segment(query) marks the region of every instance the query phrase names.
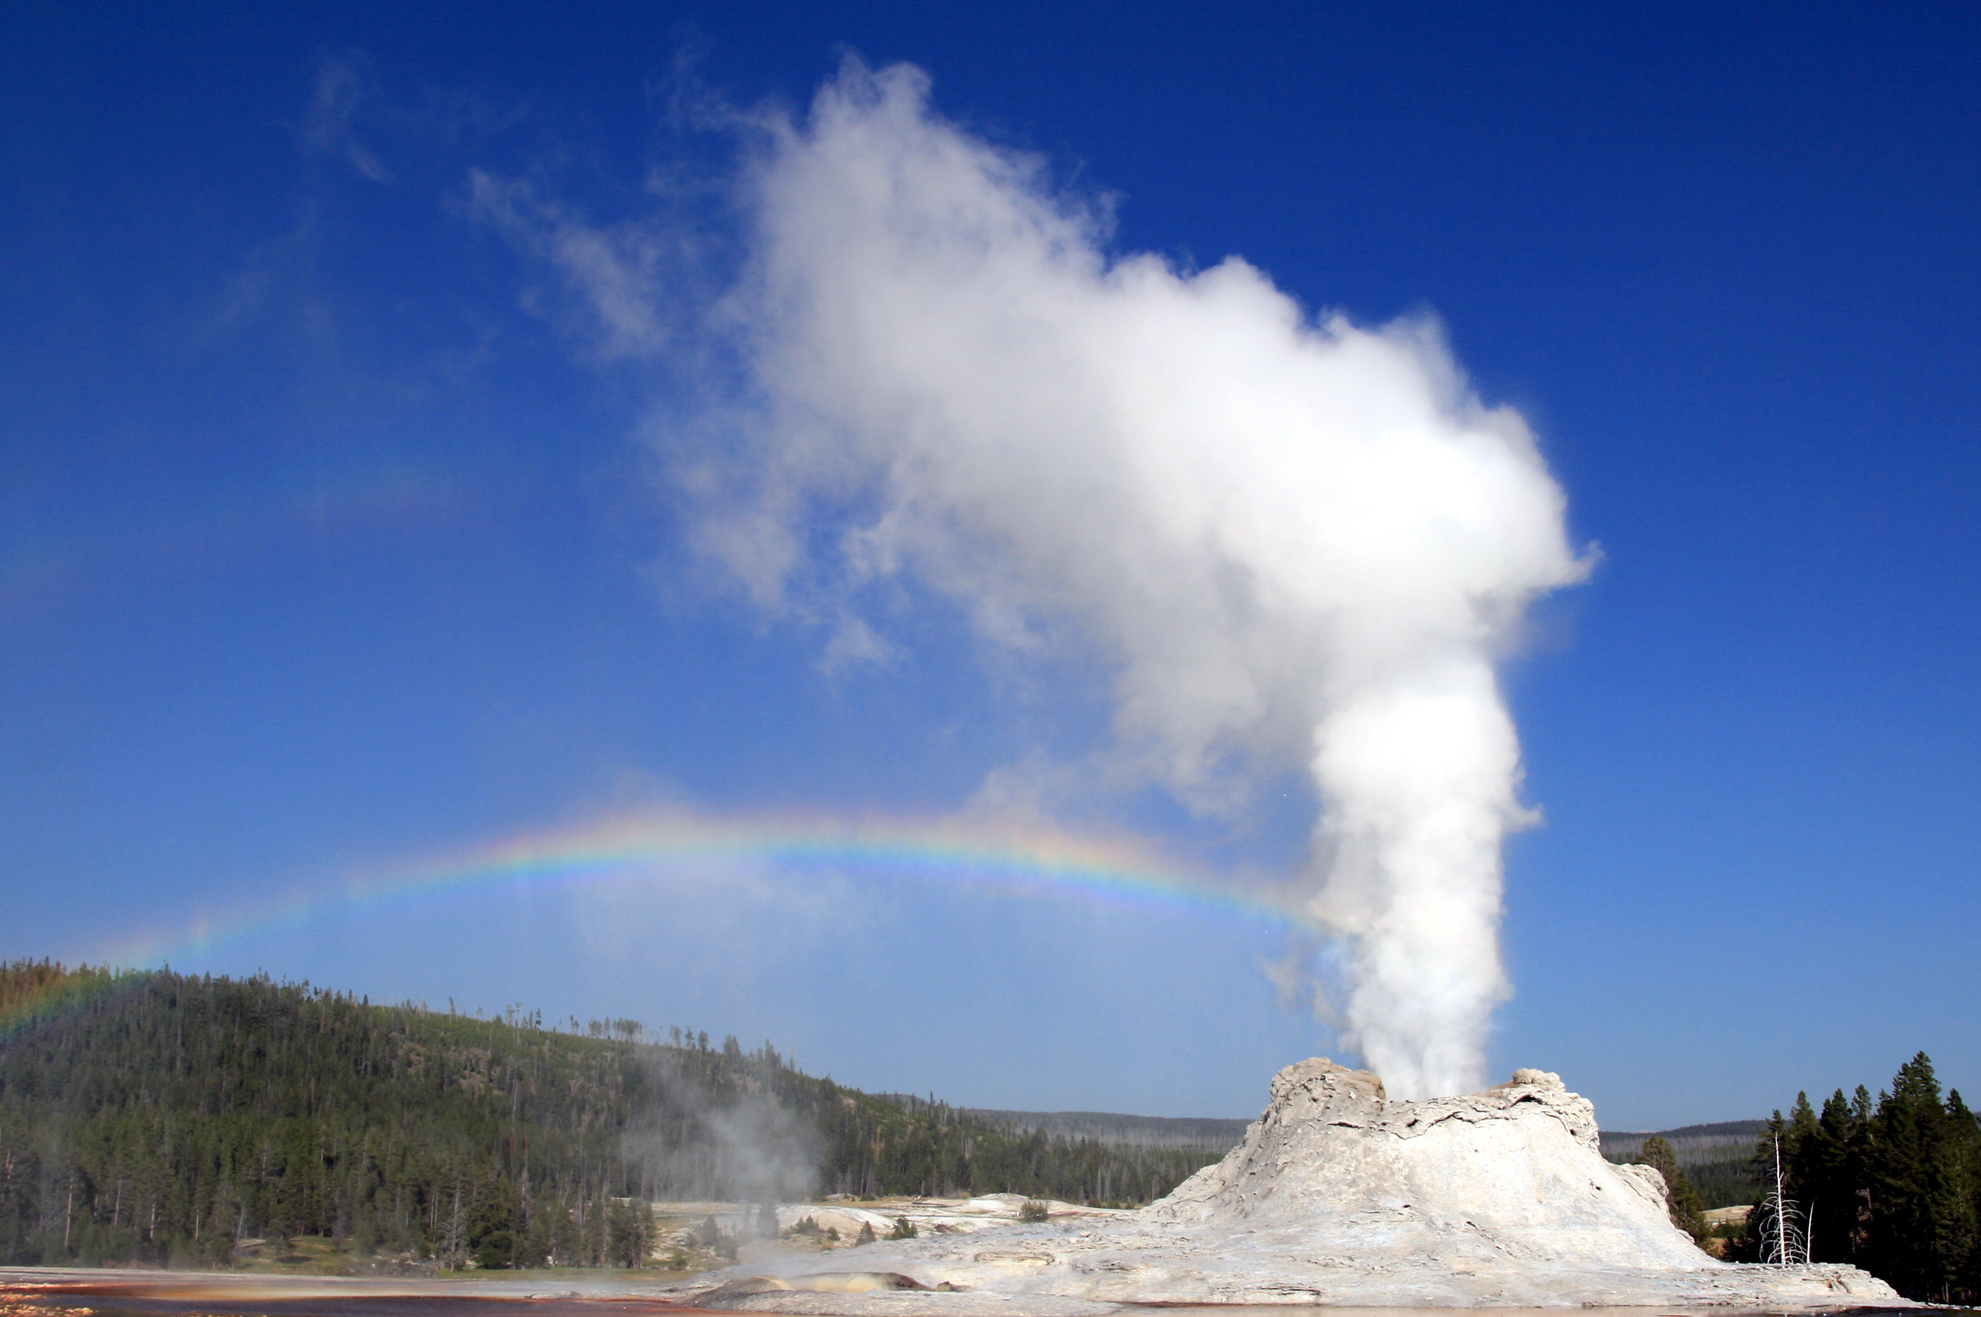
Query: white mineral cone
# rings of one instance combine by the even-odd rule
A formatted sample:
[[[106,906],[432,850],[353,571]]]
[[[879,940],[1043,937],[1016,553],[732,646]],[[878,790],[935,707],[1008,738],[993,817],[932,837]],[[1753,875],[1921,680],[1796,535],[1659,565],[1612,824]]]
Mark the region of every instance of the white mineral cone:
[[[1520,1069],[1509,1083],[1474,1095],[1390,1103],[1377,1076],[1314,1058],[1283,1069],[1273,1080],[1271,1103],[1237,1148],[1149,1207],[1103,1223],[1018,1227],[862,1248],[859,1265],[969,1292],[969,1301],[929,1296],[930,1313],[1074,1312],[1067,1303],[1294,1303],[1351,1306],[1486,1307],[1714,1306],[1773,1310],[1910,1306],[1884,1283],[1850,1266],[1768,1267],[1722,1264],[1703,1253],[1668,1218],[1663,1179],[1650,1167],[1611,1165],[1600,1154],[1593,1108],[1552,1073]],[[921,1312],[920,1299],[898,1292],[879,1302],[742,1295],[727,1306],[814,1312]],[[800,1262],[801,1269],[827,1270],[829,1256]]]

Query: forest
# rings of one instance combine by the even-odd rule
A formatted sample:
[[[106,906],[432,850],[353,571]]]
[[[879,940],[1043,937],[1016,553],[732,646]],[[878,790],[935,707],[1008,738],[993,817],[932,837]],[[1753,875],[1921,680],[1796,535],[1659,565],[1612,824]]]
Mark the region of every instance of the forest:
[[[1753,1204],[1756,1194],[1749,1180],[1749,1162],[1755,1140],[1764,1123],[1758,1120],[1742,1120],[1681,1127],[1655,1133],[1602,1130],[1599,1135],[1602,1155],[1614,1162],[1649,1161],[1643,1152],[1650,1139],[1659,1139],[1670,1149],[1673,1162],[1682,1172],[1701,1209]]]
[[[1778,1109],[1764,1127],[1748,1169],[1760,1196],[1743,1243],[1745,1260],[1770,1260],[1778,1154],[1790,1260],[1852,1263],[1882,1278],[1911,1299],[1972,1305],[1981,1299],[1981,1126],[1956,1089],[1943,1095],[1930,1059],[1922,1051],[1898,1070],[1890,1088],[1873,1097],[1862,1084],[1848,1097],[1839,1089],[1817,1110],[1802,1092],[1786,1118]]]
[[[0,1263],[226,1265],[244,1240],[327,1237],[356,1254],[450,1266],[641,1265],[651,1245],[648,1200],[763,1201],[837,1192],[864,1195],[1013,1192],[1090,1204],[1136,1204],[1159,1196],[1226,1149],[1143,1146],[1061,1137],[926,1099],[869,1095],[798,1071],[767,1042],[753,1050],[675,1025],[659,1036],[628,1019],[547,1028],[533,1013],[484,1019],[407,1004],[381,1005],[305,983],[64,967],[43,961],[0,966]]]
[[[677,1025],[655,1034],[629,1019],[554,1026],[516,1010],[492,1020],[407,1004],[382,1005],[307,984],[19,963],[0,966],[0,1263],[227,1265],[246,1241],[323,1236],[351,1254],[426,1266],[643,1265],[651,1249],[651,1200],[788,1201],[813,1195],[1011,1193],[1122,1206],[1157,1198],[1226,1148],[1174,1146],[1189,1122],[1151,1122],[1081,1113],[973,1112],[929,1098],[867,1094],[797,1070],[767,1042],[752,1050]],[[1957,1091],[1944,1093],[1923,1052],[1901,1067],[1887,1092],[1836,1092],[1817,1109],[1805,1095],[1764,1123],[1745,1177],[1757,1206],[1729,1258],[1770,1261],[1777,1153],[1794,1260],[1853,1262],[1917,1299],[1971,1304],[1981,1297],[1981,1126]],[[1672,1183],[1674,1220],[1701,1236],[1700,1205],[1669,1142],[1651,1137],[1640,1154]]]

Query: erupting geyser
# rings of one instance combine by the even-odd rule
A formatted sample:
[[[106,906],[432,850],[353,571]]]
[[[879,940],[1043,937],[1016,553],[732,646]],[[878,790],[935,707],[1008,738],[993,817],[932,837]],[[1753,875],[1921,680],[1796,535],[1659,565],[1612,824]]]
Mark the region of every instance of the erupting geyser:
[[[1485,1029],[1506,988],[1498,944],[1504,836],[1532,818],[1520,800],[1521,752],[1495,671],[1535,598],[1587,574],[1565,531],[1565,502],[1521,416],[1478,399],[1429,320],[1364,329],[1339,316],[1313,318],[1242,259],[1190,270],[1155,255],[1109,253],[1107,207],[1054,189],[1040,160],[977,139],[930,112],[925,74],[849,61],[800,121],[773,111],[735,122],[758,143],[739,193],[746,220],[739,279],[716,299],[676,298],[667,271],[693,285],[701,249],[670,226],[593,230],[519,186],[476,181],[485,211],[560,266],[594,301],[608,351],[692,356],[691,405],[656,423],[698,547],[735,573],[761,605],[830,625],[829,663],[885,658],[892,644],[872,621],[937,593],[1012,652],[1098,654],[1114,674],[1115,726],[1126,764],[1207,813],[1237,814],[1260,777],[1304,767],[1318,807],[1307,899],[1346,946],[1342,1033],[1376,1074],[1308,1060],[1279,1074],[1270,1107],[1239,1148],[1151,1207],[1081,1231],[1036,1226],[862,1248],[857,1275],[739,1279],[697,1288],[706,1302],[789,1311],[1101,1312],[1118,1302],[1268,1302],[1448,1306],[1652,1304],[1814,1308],[1897,1300],[1888,1287],[1849,1267],[1741,1268],[1712,1261],[1670,1223],[1657,1176],[1602,1160],[1590,1105],[1538,1070],[1483,1093]],[[709,401],[710,360],[739,365],[737,391]],[[669,337],[669,303],[696,315],[692,340]],[[794,1273],[838,1271],[824,1254],[792,1260]]]
[[[1518,798],[1521,756],[1493,669],[1534,596],[1578,580],[1587,569],[1564,535],[1564,500],[1518,413],[1481,404],[1427,320],[1365,330],[1340,317],[1312,320],[1258,270],[1236,258],[1193,272],[1153,255],[1108,255],[1104,213],[1047,187],[1041,162],[973,138],[930,112],[922,72],[849,63],[800,124],[772,117],[747,187],[752,224],[747,277],[723,306],[753,384],[720,453],[683,474],[700,501],[701,540],[766,602],[837,620],[832,655],[850,660],[885,649],[859,605],[874,584],[905,575],[961,603],[986,636],[1024,652],[1070,640],[1101,653],[1116,671],[1116,731],[1135,764],[1202,810],[1238,811],[1256,775],[1305,764],[1319,801],[1311,905],[1348,946],[1344,1033],[1397,1094],[1420,1096],[1478,1088],[1488,1016],[1506,992],[1498,946],[1502,837],[1530,817]]]
[[[1593,1107],[1550,1073],[1521,1069],[1508,1084],[1468,1096],[1390,1102],[1376,1076],[1315,1058],[1286,1068],[1273,1080],[1271,1104],[1236,1149],[1151,1206],[1099,1225],[1019,1228],[861,1249],[857,1265],[925,1286],[967,1291],[974,1303],[896,1295],[876,1303],[791,1292],[771,1294],[727,1278],[726,1291],[703,1282],[703,1302],[767,1310],[825,1312],[1001,1312],[1074,1317],[1132,1303],[1296,1303],[1350,1306],[1495,1307],[1662,1306],[1772,1310],[1909,1306],[1883,1282],[1849,1265],[1744,1266],[1715,1262],[1669,1221],[1662,1177],[1651,1167],[1611,1165],[1600,1156]],[[806,1257],[796,1271],[830,1272],[846,1262],[828,1254]]]

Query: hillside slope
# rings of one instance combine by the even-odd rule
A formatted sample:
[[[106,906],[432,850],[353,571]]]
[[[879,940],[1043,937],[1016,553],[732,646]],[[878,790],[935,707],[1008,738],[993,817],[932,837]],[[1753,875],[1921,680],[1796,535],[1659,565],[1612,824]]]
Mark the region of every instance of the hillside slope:
[[[497,1266],[544,1262],[599,1264],[645,1257],[645,1218],[627,1199],[791,1198],[810,1193],[899,1194],[1012,1192],[1079,1202],[1142,1202],[1160,1195],[1225,1149],[1131,1148],[1022,1130],[933,1101],[874,1097],[792,1069],[769,1043],[748,1053],[732,1038],[713,1048],[704,1033],[680,1046],[639,1043],[637,1026],[582,1035],[544,1029],[533,1017],[487,1021],[406,1006],[380,1006],[313,986],[147,972],[65,971],[47,964],[0,967],[0,1262],[226,1262],[244,1237],[329,1236],[360,1252]]]
[[[1649,1138],[1661,1138],[1671,1145],[1678,1165],[1700,1196],[1702,1207],[1717,1208],[1756,1202],[1758,1192],[1750,1177],[1749,1160],[1766,1125],[1760,1120],[1746,1120],[1694,1125],[1654,1132],[1605,1131],[1600,1138],[1604,1157],[1618,1163],[1634,1161]]]
[[[1019,1131],[1036,1131],[1061,1139],[1088,1140],[1105,1145],[1136,1148],[1228,1149],[1244,1139],[1249,1119],[1152,1117],[1118,1113],[1086,1112],[1036,1112],[990,1109],[970,1109],[970,1113]]]

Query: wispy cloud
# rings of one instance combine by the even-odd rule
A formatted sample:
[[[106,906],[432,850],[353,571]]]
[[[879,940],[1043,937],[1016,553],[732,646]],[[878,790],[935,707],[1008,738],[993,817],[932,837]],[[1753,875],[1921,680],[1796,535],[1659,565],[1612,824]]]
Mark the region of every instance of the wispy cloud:
[[[356,135],[355,125],[360,112],[372,95],[362,59],[326,59],[320,64],[302,134],[307,149],[338,158],[357,174],[379,184],[393,183],[394,175]]]

